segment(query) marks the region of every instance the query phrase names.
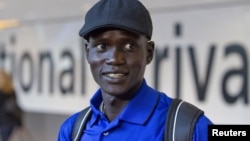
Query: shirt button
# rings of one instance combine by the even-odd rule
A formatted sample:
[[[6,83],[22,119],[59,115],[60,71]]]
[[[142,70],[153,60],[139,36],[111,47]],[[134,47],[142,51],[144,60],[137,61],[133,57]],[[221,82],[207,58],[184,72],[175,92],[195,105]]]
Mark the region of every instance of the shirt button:
[[[109,132],[104,132],[103,135],[105,136],[109,135]]]

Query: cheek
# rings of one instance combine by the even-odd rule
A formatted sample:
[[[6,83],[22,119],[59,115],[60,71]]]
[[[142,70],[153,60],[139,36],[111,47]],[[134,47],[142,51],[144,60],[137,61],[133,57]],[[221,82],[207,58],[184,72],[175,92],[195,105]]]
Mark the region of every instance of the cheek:
[[[147,63],[148,65],[147,60],[147,59],[145,55],[140,55],[142,56],[138,56],[137,58],[133,58],[135,59],[134,62],[134,67],[138,68],[139,70],[144,72],[144,68],[145,70]]]
[[[126,58],[129,58],[127,59],[127,63],[131,64],[131,66],[137,67],[141,67],[146,65],[147,63],[145,55],[135,55],[138,57],[131,56]]]
[[[87,60],[89,64],[89,65],[95,67],[93,66],[98,66],[98,63],[99,65],[102,61],[103,60],[101,56],[96,53],[95,53],[92,51],[90,49],[87,55]]]
[[[93,62],[89,62],[90,64],[90,68],[92,76],[97,83],[99,84],[100,81],[100,77],[101,73],[100,75],[101,69],[100,65],[98,65],[98,63]]]
[[[101,57],[94,56],[90,56],[92,57],[88,57],[87,59],[89,66],[90,64],[91,69],[94,69],[99,67],[104,63],[104,59],[99,58]]]
[[[96,72],[97,74],[100,69],[101,67],[101,62],[97,60],[91,59],[92,60],[88,60],[89,65],[92,73],[93,75],[97,75]]]
[[[87,60],[91,70],[91,72],[95,80],[97,80],[99,75],[101,74],[98,74],[102,71],[101,70],[103,64],[103,60],[96,56],[92,55],[92,56],[87,58]]]
[[[142,75],[144,75],[145,70],[147,63],[145,59],[138,57],[139,58],[134,58],[134,60],[130,60],[128,63],[131,69],[135,71],[132,72],[134,72],[134,76],[135,75],[138,77],[142,77]]]

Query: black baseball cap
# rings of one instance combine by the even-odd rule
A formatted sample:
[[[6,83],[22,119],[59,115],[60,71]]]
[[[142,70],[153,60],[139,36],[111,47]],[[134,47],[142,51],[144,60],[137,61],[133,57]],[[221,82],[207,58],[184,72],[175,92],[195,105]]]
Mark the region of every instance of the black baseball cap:
[[[107,27],[112,27],[130,31],[138,34],[142,34],[146,35],[150,40],[152,36],[152,31],[153,29],[151,17],[148,10],[146,8],[139,0],[100,0],[88,11],[85,17],[85,22],[79,33],[80,36],[86,39],[88,39],[90,33],[98,29],[104,28]]]

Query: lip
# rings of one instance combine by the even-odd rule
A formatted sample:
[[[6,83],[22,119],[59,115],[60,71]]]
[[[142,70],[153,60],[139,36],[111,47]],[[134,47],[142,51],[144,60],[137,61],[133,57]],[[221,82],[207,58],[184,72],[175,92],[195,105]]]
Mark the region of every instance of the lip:
[[[116,72],[110,71],[112,72],[105,72],[101,74],[104,76],[105,80],[111,83],[120,83],[124,81],[127,77],[129,73],[127,72],[122,72],[114,71]]]

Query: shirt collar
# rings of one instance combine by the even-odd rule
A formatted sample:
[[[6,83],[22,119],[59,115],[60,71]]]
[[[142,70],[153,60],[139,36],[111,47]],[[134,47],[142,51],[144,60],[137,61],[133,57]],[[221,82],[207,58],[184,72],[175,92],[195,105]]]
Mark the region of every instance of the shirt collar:
[[[143,80],[143,82],[141,86],[137,92],[135,96],[128,104],[119,116],[118,118],[125,121],[138,124],[144,124],[149,118],[153,112],[157,104],[159,96],[158,92],[148,86],[145,80]],[[94,117],[90,119],[92,120],[90,122],[92,126],[96,120],[101,113],[99,109],[99,107],[102,101],[101,91],[99,88],[97,91],[91,99],[90,102]]]
[[[101,116],[101,114],[102,114],[100,110],[100,106],[103,100],[102,97],[101,93],[101,89],[98,89],[91,99],[90,102],[90,106],[92,110],[92,118],[90,118],[90,122],[91,126],[95,123],[99,116]]]
[[[145,80],[144,80],[140,88],[135,96],[128,104],[120,115],[119,119],[126,121],[139,124],[143,124],[149,119],[155,108],[158,102],[159,96],[158,92],[154,90],[148,86]]]

